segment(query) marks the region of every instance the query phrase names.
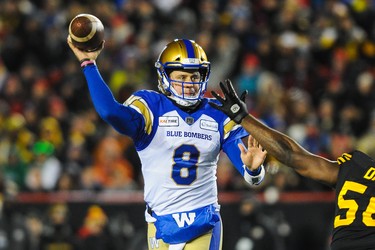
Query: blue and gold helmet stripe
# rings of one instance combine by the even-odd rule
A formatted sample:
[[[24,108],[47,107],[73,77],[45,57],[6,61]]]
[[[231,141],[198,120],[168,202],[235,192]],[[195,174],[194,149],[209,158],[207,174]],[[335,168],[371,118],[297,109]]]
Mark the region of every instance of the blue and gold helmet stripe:
[[[198,55],[195,55],[195,51],[191,41],[187,39],[182,39],[182,41],[183,41],[186,48],[187,54],[187,58],[198,58]]]

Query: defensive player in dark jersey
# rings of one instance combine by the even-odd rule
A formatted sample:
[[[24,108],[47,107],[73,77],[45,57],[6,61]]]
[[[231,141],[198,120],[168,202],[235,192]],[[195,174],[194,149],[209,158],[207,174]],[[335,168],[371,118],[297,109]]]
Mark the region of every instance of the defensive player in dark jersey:
[[[333,233],[331,245],[331,250],[364,250],[375,249],[375,161],[361,151],[356,151],[349,153],[345,153],[335,161],[330,160],[311,153],[306,150],[294,140],[286,135],[267,126],[248,113],[245,102],[246,92],[242,93],[240,99],[237,95],[230,80],[226,80],[225,84],[219,83],[225,97],[222,97],[215,92],[211,93],[222,105],[211,103],[212,106],[222,111],[251,134],[248,140],[249,144],[260,144],[269,154],[274,156],[281,162],[294,169],[300,174],[304,176],[324,183],[336,189],[336,203]],[[245,148],[241,146],[242,153],[245,153]]]

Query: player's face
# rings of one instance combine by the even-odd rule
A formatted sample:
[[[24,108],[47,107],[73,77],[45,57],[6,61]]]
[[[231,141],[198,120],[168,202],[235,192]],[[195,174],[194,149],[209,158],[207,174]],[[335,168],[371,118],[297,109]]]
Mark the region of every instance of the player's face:
[[[199,71],[193,70],[176,70],[171,72],[169,77],[170,77],[172,87],[174,88],[178,95],[182,95],[186,97],[192,97],[196,96],[199,92],[201,84],[193,84],[199,82],[201,77]]]

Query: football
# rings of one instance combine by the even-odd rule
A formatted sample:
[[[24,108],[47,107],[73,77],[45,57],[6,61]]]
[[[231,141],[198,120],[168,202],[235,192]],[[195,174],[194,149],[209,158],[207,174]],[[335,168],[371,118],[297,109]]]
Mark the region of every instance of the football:
[[[95,51],[101,48],[102,44],[104,40],[104,27],[100,19],[93,15],[89,14],[79,14],[72,19],[69,25],[69,33],[72,42],[75,46],[81,50],[89,52]]]

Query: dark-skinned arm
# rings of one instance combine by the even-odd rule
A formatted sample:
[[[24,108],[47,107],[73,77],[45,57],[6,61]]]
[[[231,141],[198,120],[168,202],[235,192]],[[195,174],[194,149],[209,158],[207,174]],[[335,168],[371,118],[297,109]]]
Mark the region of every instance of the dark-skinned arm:
[[[224,94],[224,98],[212,91],[212,95],[223,105],[220,105],[210,102],[211,106],[220,110],[229,116],[234,121],[239,124],[253,136],[269,154],[273,156],[282,163],[292,168],[303,176],[307,177],[334,187],[337,181],[337,177],[339,168],[338,163],[317,155],[311,153],[306,150],[294,140],[290,137],[280,132],[269,127],[250,114],[248,114],[247,108],[245,103],[246,93],[242,93],[241,98],[238,97],[230,80],[226,80],[224,84],[220,82],[220,86]]]

